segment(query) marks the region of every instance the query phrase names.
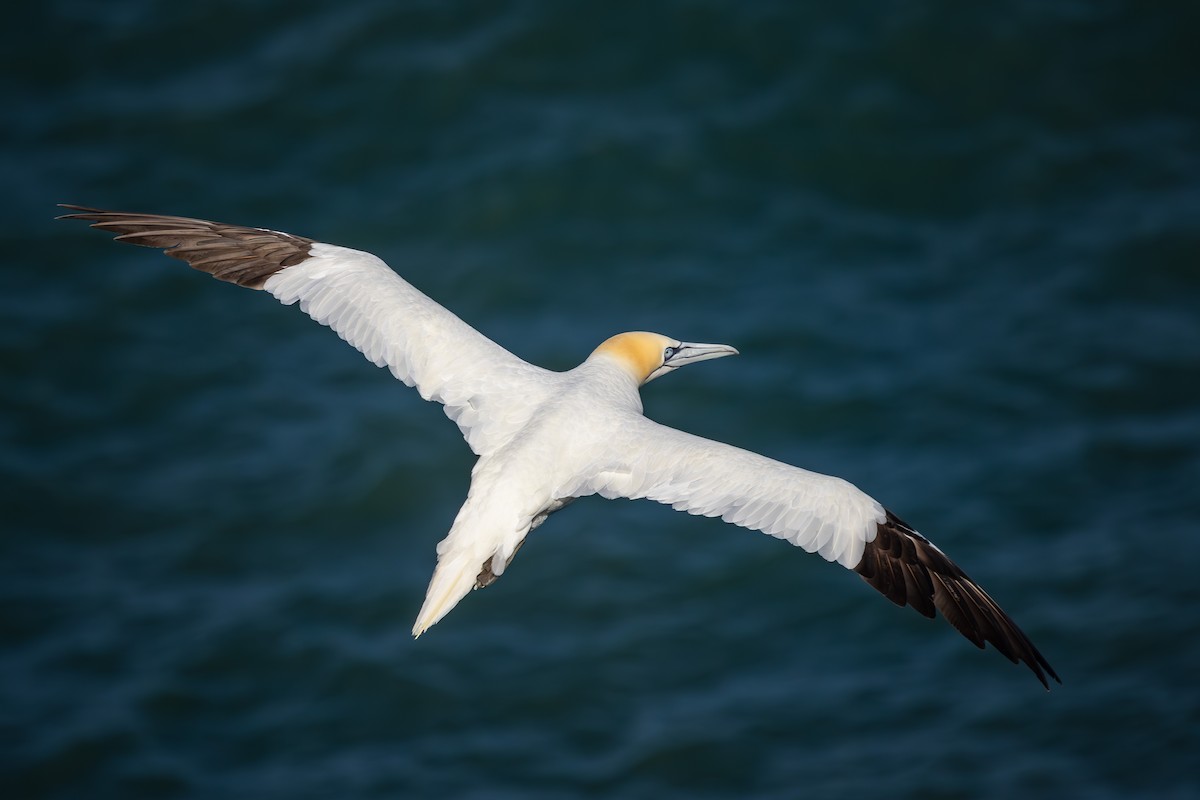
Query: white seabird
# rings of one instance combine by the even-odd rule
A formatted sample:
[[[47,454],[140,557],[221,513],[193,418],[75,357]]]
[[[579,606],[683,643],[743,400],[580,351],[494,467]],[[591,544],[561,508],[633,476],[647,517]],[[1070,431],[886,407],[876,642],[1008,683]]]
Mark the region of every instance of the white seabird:
[[[737,354],[733,346],[685,342],[652,332],[621,333],[605,341],[580,365],[561,374],[531,365],[500,347],[410,285],[375,255],[276,231],[163,215],[114,212],[63,204],[73,212],[60,218],[85,220],[129,243],[156,248],[222,280],[268,292],[284,304],[300,303],[300,308],[427,399],[441,403],[477,456],[466,501],[437,550],[437,564],[412,632],[416,637],[438,622],[471,590],[487,586],[503,573],[530,531],[577,497],[598,494],[606,498],[647,498],[693,514],[711,516],[785,540],[854,571],[893,602],[932,618],[938,612],[980,649],[988,642],[1014,663],[1024,662],[1048,689],[1047,676],[1060,680],[1045,658],[997,603],[931,542],[850,483],[661,425],[644,417],[638,387],[686,364]]]

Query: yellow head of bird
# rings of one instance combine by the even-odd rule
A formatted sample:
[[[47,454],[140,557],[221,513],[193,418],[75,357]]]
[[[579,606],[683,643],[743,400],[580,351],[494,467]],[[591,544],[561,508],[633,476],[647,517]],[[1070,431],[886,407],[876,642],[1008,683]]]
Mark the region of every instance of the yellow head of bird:
[[[728,345],[691,343],[678,340],[659,334],[647,332],[627,332],[613,336],[601,344],[592,354],[607,356],[617,361],[635,378],[640,385],[686,364],[725,356],[739,354],[736,349]]]

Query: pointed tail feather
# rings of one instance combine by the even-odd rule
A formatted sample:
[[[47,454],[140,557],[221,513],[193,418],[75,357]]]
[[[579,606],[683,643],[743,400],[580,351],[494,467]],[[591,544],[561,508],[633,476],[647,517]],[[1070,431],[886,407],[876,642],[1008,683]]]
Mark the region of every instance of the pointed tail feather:
[[[414,637],[418,637],[435,624],[448,613],[476,586],[480,565],[461,554],[439,561],[429,585],[424,602],[419,612],[412,631]]]

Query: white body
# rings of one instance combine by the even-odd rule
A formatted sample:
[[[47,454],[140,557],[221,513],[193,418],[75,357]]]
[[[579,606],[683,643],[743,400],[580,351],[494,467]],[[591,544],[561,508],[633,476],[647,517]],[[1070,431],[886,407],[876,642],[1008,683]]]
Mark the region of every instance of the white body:
[[[853,569],[886,513],[878,503],[842,479],[821,475],[654,423],[643,416],[639,388],[646,378],[620,349],[601,347],[578,367],[560,374],[521,361],[424,296],[373,255],[325,244],[314,244],[309,260],[271,276],[263,287],[284,303],[299,302],[304,310],[430,400],[442,403],[478,457],[468,495],[446,538],[437,546],[438,564],[413,630],[416,636],[437,622],[475,586],[485,564],[499,577],[533,526],[571,499],[592,494],[610,498],[648,498],[694,514],[711,516],[777,537]]]

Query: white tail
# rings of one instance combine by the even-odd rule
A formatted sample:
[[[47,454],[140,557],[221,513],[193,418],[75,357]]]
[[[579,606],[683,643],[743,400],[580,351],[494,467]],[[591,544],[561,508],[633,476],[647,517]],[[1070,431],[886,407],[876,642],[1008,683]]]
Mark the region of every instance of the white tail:
[[[455,607],[459,601],[475,587],[477,577],[481,570],[482,559],[471,560],[467,554],[457,554],[448,558],[444,558],[439,561],[429,585],[424,602],[420,610],[412,631],[414,637],[418,637],[435,624]]]

